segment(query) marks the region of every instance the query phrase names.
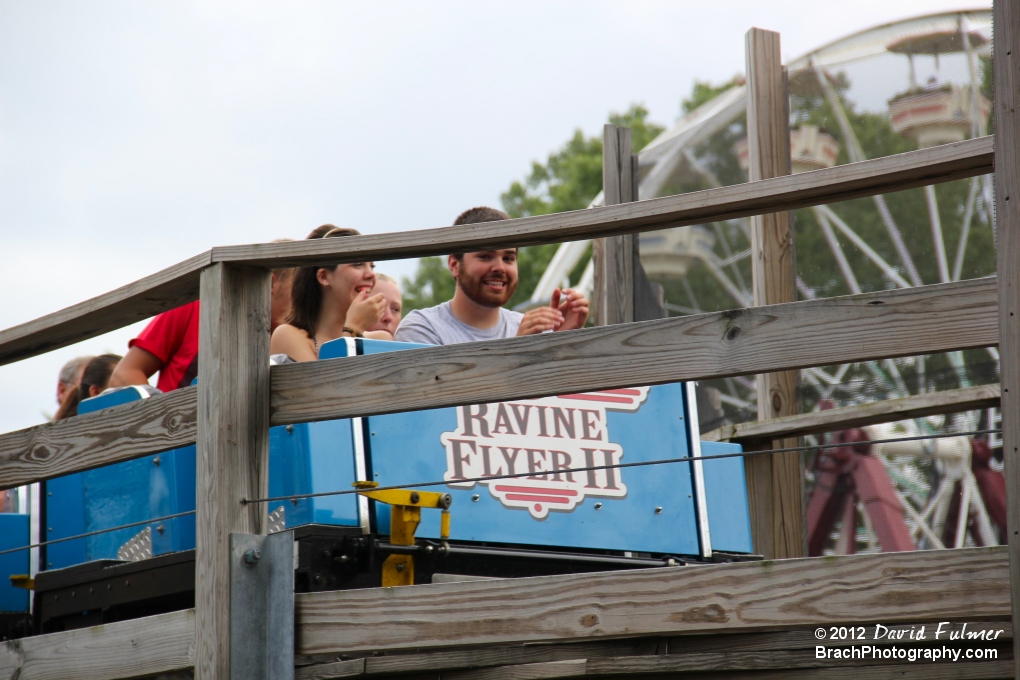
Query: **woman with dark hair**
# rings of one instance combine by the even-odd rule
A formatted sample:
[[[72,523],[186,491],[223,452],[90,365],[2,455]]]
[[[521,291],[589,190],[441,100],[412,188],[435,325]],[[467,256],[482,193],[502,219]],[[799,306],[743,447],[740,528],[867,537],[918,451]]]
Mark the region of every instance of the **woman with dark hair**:
[[[76,389],[69,392],[60,406],[54,420],[60,420],[78,415],[78,405],[82,400],[97,396],[107,389],[113,372],[122,357],[114,354],[105,354],[93,358],[86,365]]]
[[[292,290],[292,308],[288,321],[276,328],[271,337],[270,354],[285,354],[297,362],[317,360],[319,347],[326,342],[345,336],[354,337],[367,337],[390,340],[392,336],[386,331],[365,332],[378,322],[386,308],[386,298],[381,294],[370,295],[375,283],[374,263],[366,262],[320,267],[301,267],[295,277]],[[329,238],[360,234],[355,230],[334,227],[327,229],[323,225],[308,237],[317,238],[316,232],[322,231],[321,238]]]

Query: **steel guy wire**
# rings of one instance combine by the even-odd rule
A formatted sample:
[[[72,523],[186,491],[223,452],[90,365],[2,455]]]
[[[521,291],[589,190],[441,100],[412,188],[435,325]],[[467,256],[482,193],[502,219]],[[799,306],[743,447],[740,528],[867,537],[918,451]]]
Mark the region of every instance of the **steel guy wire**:
[[[707,461],[791,452],[838,448],[866,444],[866,445],[983,435],[1002,432],[1000,428],[964,432],[914,436],[908,437],[870,440],[844,443],[821,444],[695,457],[693,456],[593,466],[545,471],[534,471],[452,480],[444,480],[375,487],[370,490],[377,491],[452,485],[471,484],[496,480],[530,477],[547,477],[553,474],[565,474],[696,461]],[[359,489],[347,489],[343,490],[252,499],[242,498],[241,504],[263,503],[321,497],[358,494]]]
[[[195,510],[159,517],[103,529],[96,530],[80,534],[48,540],[37,543],[19,547],[0,551],[0,555],[26,550],[52,544],[64,542],[129,528],[145,525],[195,514]]]
[[[389,490],[438,486],[457,484],[471,484],[495,480],[547,476],[553,474],[564,474],[697,461],[708,461],[750,456],[835,448],[865,444],[866,445],[982,435],[1002,432],[1000,428],[962,432],[849,442],[812,445],[696,457],[692,456],[566,469],[544,472],[526,472],[456,480],[445,480],[376,487],[371,490]],[[192,515],[196,512],[192,510],[55,539],[0,551],[0,556],[7,554],[54,544]],[[358,494],[358,488],[334,491],[254,499],[241,499],[242,504],[262,503],[320,497]]]

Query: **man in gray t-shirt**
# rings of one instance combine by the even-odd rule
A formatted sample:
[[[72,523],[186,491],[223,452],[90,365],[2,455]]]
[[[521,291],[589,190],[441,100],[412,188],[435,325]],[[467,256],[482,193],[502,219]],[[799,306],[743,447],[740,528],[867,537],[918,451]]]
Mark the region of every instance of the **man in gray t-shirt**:
[[[513,295],[518,283],[517,248],[448,255],[448,267],[456,282],[455,294],[452,300],[431,308],[413,311],[404,318],[396,332],[395,341],[440,345],[486,340],[581,328],[588,318],[589,302],[578,292],[570,289],[554,290],[550,306],[536,308],[524,314],[502,308]],[[480,206],[462,213],[453,224],[460,225],[510,219],[504,212]]]

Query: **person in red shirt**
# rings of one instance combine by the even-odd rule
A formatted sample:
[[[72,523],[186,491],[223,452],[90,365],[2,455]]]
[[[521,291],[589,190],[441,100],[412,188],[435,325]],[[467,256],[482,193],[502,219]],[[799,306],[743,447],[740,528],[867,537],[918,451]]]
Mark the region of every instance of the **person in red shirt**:
[[[159,376],[156,386],[161,392],[167,392],[190,385],[197,376],[199,324],[199,302],[196,301],[156,316],[137,337],[129,342],[129,351],[120,363],[111,378],[110,387],[147,384],[150,376],[159,371]]]
[[[137,337],[129,342],[129,350],[118,365],[110,379],[110,387],[117,387],[148,384],[149,378],[158,371],[159,375],[156,387],[164,393],[190,385],[198,373],[199,324],[199,302],[195,301],[156,316]],[[274,330],[290,313],[291,288],[294,277],[294,269],[281,269],[272,271],[271,308],[271,325]]]

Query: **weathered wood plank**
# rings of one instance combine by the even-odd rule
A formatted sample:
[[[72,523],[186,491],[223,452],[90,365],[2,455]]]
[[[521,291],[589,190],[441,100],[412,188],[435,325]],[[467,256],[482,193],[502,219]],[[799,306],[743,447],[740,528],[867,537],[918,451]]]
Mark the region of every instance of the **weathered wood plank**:
[[[1004,547],[787,560],[723,565],[706,568],[679,568],[545,577],[398,588],[313,593],[296,595],[297,653],[317,654],[462,645],[483,645],[676,633],[752,631],[811,625],[839,624],[900,623],[915,620],[991,620],[1008,617],[1008,562]]]
[[[788,305],[655,321],[616,329],[592,329],[538,337],[358,358],[274,367],[272,373],[275,390],[273,424],[534,396],[545,393],[755,373],[763,367],[803,366],[994,344],[998,336],[995,315],[995,282],[992,278],[955,284]],[[194,442],[196,388],[187,388],[165,395],[70,420],[0,435],[0,488],[106,465]],[[803,415],[793,426],[819,431],[828,427],[825,413]],[[782,342],[795,328],[812,327],[793,353]],[[995,398],[988,388],[974,388],[972,408]],[[905,417],[926,412],[926,403],[911,413],[909,402],[898,415]],[[516,380],[488,380],[502,371],[512,371]],[[862,418],[870,419],[870,405],[862,408]],[[347,383],[336,383],[341,367]],[[844,331],[849,323],[856,326],[850,337]]]
[[[982,661],[950,663],[946,662],[861,666],[851,663],[839,667],[795,669],[734,671],[724,671],[704,677],[714,680],[783,680],[789,678],[796,680],[975,680],[992,680],[1012,677],[1012,660],[1006,661]],[[676,680],[677,674],[668,673],[636,676],[645,680]],[[610,675],[601,677],[608,680],[635,676]]]
[[[164,395],[160,395],[103,411],[0,435],[0,489],[11,488],[43,479],[102,466],[195,443],[197,429],[196,420],[197,387],[187,387]]]
[[[697,380],[888,357],[912,355],[994,345],[999,337],[994,279],[986,279],[819,300],[485,342],[404,351],[397,353],[276,366],[272,371],[272,424],[279,424],[375,414],[687,380]],[[792,334],[799,342],[789,343]]]
[[[380,656],[367,658],[365,669],[367,675],[401,674],[415,672],[489,667],[504,665],[516,665],[568,660],[598,658],[608,656],[622,656],[655,654],[665,649],[665,639],[634,639],[603,640],[596,642],[577,642],[559,645],[523,645],[508,647],[479,647],[437,652]]]
[[[37,355],[97,336],[195,300],[198,296],[199,272],[211,263],[211,252],[207,251],[171,267],[102,295],[23,324],[0,331],[0,365]]]
[[[0,331],[0,366],[96,336],[196,299],[198,272],[212,262],[235,262],[270,268],[330,262],[352,262],[367,258],[380,260],[443,254],[448,252],[557,242],[659,229],[844,200],[988,173],[994,166],[993,138],[983,138],[787,177],[628,204],[499,222],[488,226],[453,227],[340,239],[219,247],[119,289],[27,323]]]
[[[266,494],[268,487],[268,419],[270,296],[269,271],[218,263],[202,272],[200,322],[196,487],[196,652],[195,675],[197,680],[225,680],[231,676],[230,575],[231,562],[230,533],[265,534],[267,526],[266,505],[243,505],[240,498]]]
[[[1007,531],[1010,561],[1011,602],[1014,620],[1020,620],[1020,453],[1020,363],[1017,359],[1020,354],[1020,154],[1017,150],[1020,145],[1020,22],[1020,4],[1000,0],[993,3],[994,41],[993,45],[994,109],[995,126],[1002,144],[1003,156],[995,166],[995,214],[999,307],[1000,338],[1003,446],[1007,503]],[[1020,678],[1020,639],[1014,638],[1015,674]]]
[[[394,259],[593,238],[694,224],[827,203],[989,173],[993,167],[993,138],[987,137],[785,177],[626,204],[502,221],[494,223],[332,239],[213,248],[213,261],[238,262],[267,267],[298,266],[330,262]]]
[[[0,643],[0,680],[110,680],[164,673],[191,668],[194,662],[194,636],[195,626],[194,609],[65,632],[42,635]]]
[[[768,651],[611,658],[550,662],[443,673],[444,680],[545,680],[582,677],[677,677],[672,674],[712,673],[712,678],[721,677],[713,674],[730,671],[722,677],[757,677],[746,673],[750,671],[798,670],[817,669],[817,675],[810,673],[806,677],[830,677],[829,673],[820,670],[852,667],[864,675],[855,677],[887,677],[892,667],[893,677],[910,677],[897,674],[905,670],[906,662],[899,663],[878,659],[848,660],[816,659],[812,650],[772,650]],[[963,677],[1012,677],[1009,673],[1003,675],[1003,669],[1009,668],[1009,660],[997,663],[993,661],[968,663]],[[956,678],[961,676],[956,671],[948,675],[927,675],[914,677],[941,677]],[[955,668],[961,664],[946,661],[939,664]],[[933,670],[937,669],[937,664],[929,662],[924,666]]]
[[[295,680],[332,680],[336,678],[340,678],[361,676],[365,674],[366,659],[353,659],[344,661],[300,667],[295,670]]]
[[[951,413],[988,408],[998,406],[1000,399],[1000,387],[998,383],[931,393],[803,414],[767,421],[752,422],[730,425],[702,434],[702,441],[725,441],[748,442],[829,432],[850,428]]]
[[[603,326],[634,321],[634,234],[626,234],[593,240],[594,290],[593,294],[595,319],[595,325]],[[616,205],[635,201],[631,148],[631,133],[630,129],[608,124],[604,126],[603,151],[603,205]]]
[[[788,89],[786,72],[782,64],[779,33],[752,27],[745,36],[746,71],[748,75],[747,119],[749,150],[749,178],[753,181],[791,175]],[[806,536],[803,506],[803,456],[799,451],[745,459],[753,542],[757,552],[769,559],[806,556]],[[796,302],[795,277],[795,252],[789,211],[754,215],[750,220],[753,301],[755,306]],[[799,371],[757,374],[757,407],[759,422],[799,413],[798,389]],[[798,446],[797,439],[781,439],[774,442],[775,449]]]
[[[588,675],[587,670],[587,659],[575,659],[522,665],[504,666],[484,669],[447,672],[443,674],[443,679],[452,680],[540,680],[558,678],[580,677]]]
[[[825,639],[821,644],[812,628],[770,632],[690,635],[666,637],[616,639],[560,644],[541,644],[474,647],[436,652],[391,654],[344,661],[323,663],[299,669],[296,677],[315,680],[356,675],[391,676],[412,673],[475,669],[486,669],[495,666],[531,666],[556,661],[588,659],[588,673],[594,668],[593,660],[624,657],[646,659],[705,656],[713,664],[713,657],[737,653],[791,651],[798,650],[799,659],[807,660],[819,644],[829,647],[843,647],[862,644],[860,640]],[[941,637],[937,642],[933,635],[940,622],[921,621],[916,623],[884,626],[882,637],[876,638],[875,626],[866,627],[866,644],[877,646],[923,644],[910,641],[907,636],[923,627],[927,645],[944,644],[950,633],[955,634],[989,631],[996,647],[1005,649],[1006,657],[1012,636],[1012,626],[1008,621],[955,623],[943,624]],[[638,661],[647,665],[651,661]]]

